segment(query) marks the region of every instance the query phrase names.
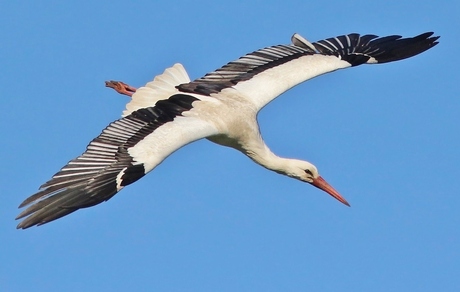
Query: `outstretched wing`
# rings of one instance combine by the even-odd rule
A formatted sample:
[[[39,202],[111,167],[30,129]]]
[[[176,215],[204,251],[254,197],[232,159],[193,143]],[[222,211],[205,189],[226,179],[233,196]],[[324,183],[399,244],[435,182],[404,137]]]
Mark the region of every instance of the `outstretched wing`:
[[[122,117],[124,117],[139,109],[154,106],[157,101],[169,98],[170,96],[179,92],[175,87],[181,84],[190,82],[190,79],[185,69],[182,64],[176,63],[171,67],[166,69],[162,74],[155,77],[153,81],[149,82],[144,86],[137,89],[135,93],[131,97],[131,101],[126,106],[126,110],[123,111]]]
[[[283,92],[300,83],[316,76],[339,69],[367,63],[382,63],[400,60],[414,56],[436,45],[438,37],[431,37],[433,33],[429,32],[412,38],[401,38],[401,36],[389,36],[379,38],[374,35],[368,35],[350,34],[311,43],[297,34],[293,36],[291,45],[277,45],[255,51],[225,65],[221,68],[189,83],[176,86],[180,91],[190,93],[198,93],[204,95],[210,95],[217,94],[223,90],[230,88],[237,90],[249,99],[260,109]]]
[[[17,219],[27,217],[16,227],[24,229],[34,225],[41,225],[71,213],[81,208],[89,207],[108,200],[124,187],[138,180],[164,160],[170,154],[181,147],[195,140],[216,134],[217,130],[213,125],[198,117],[195,106],[200,100],[192,95],[176,94],[167,99],[158,101],[154,106],[139,109],[124,117],[112,123],[96,138],[88,145],[86,151],[80,156],[72,160],[57,173],[47,182],[41,186],[38,192],[25,200],[20,207],[34,203],[18,215]]]

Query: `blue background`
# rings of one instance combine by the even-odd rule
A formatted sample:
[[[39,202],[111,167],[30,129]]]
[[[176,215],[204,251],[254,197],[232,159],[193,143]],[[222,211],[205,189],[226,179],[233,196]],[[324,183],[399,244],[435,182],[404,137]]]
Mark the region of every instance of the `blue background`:
[[[1,98],[0,239],[0,284],[2,291],[460,291],[459,176],[459,154],[460,90],[458,41],[460,5],[458,1],[240,1],[115,1],[3,1],[0,5],[0,78]],[[128,99],[103,86],[106,79],[122,80],[138,88],[176,62],[182,62],[193,80],[251,51],[270,45],[289,43],[291,35],[296,32],[313,41],[353,32],[382,35],[399,34],[409,37],[430,30],[441,36],[440,45],[411,59],[384,65],[369,65],[340,71],[314,79],[291,90],[267,106],[259,115],[261,130],[267,144],[280,156],[305,159],[315,164],[321,173],[352,205],[348,208],[311,186],[265,170],[236,151],[201,140],[179,150],[146,177],[124,190],[107,203],[79,211],[47,225],[26,230],[15,230],[17,206],[71,159],[83,152],[87,144],[109,123],[119,117]]]

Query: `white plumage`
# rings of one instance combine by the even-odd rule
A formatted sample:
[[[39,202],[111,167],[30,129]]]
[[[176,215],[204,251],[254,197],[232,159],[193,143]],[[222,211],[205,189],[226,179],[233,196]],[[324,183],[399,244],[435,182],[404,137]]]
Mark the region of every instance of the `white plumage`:
[[[306,161],[282,158],[271,152],[261,137],[257,121],[257,113],[270,101],[299,83],[328,72],[362,64],[384,63],[404,59],[418,54],[436,45],[438,37],[432,37],[432,33],[425,33],[412,38],[402,38],[398,36],[379,37],[372,35],[349,34],[311,43],[296,33],[292,38],[292,44],[267,47],[248,54],[192,82],[182,65],[177,63],[143,87],[136,89],[121,82],[108,82],[107,85],[126,95],[132,95],[132,99],[127,105],[121,119],[113,122],[97,137],[90,144],[82,155],[72,160],[40,188],[39,192],[26,199],[19,207],[31,204],[16,219],[27,217],[17,226],[21,228],[44,224],[80,209],[98,204],[109,199],[124,187],[134,182],[156,167],[168,156],[181,147],[196,140],[204,138],[221,145],[237,149],[265,168],[311,184],[323,190],[344,204],[349,205],[347,201],[320,176],[315,166]]]

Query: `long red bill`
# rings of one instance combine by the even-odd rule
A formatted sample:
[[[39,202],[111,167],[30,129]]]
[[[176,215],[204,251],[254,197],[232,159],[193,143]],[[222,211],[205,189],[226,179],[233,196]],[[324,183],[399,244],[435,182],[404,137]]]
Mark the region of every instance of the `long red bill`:
[[[339,201],[348,206],[350,206],[350,205],[334,188],[330,185],[320,176],[315,179],[313,179],[312,185],[326,192]]]

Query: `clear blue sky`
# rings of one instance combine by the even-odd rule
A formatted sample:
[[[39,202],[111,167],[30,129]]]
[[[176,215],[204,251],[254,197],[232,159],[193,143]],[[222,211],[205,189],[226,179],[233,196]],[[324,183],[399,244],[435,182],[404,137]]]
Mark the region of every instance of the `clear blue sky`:
[[[0,223],[0,286],[2,291],[460,291],[460,182],[460,137],[459,19],[460,7],[459,1],[243,1],[152,1],[97,1],[3,1],[0,5],[0,63],[1,113]],[[128,187],[107,203],[79,211],[50,224],[26,230],[15,230],[17,206],[71,159],[83,152],[87,143],[109,123],[119,117],[128,99],[104,87],[104,80],[122,80],[136,87],[141,86],[175,62],[182,62],[192,78],[197,78],[246,53],[269,45],[289,43],[291,35],[296,32],[313,41],[352,32],[412,36],[427,31],[433,31],[441,37],[439,46],[414,58],[390,64],[358,67],[325,75],[300,85],[268,105],[259,116],[261,130],[268,145],[279,155],[309,160],[317,166],[322,174],[353,206],[348,208],[311,186],[265,170],[236,151],[200,141],[178,151],[142,180]]]

